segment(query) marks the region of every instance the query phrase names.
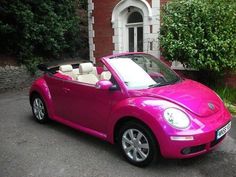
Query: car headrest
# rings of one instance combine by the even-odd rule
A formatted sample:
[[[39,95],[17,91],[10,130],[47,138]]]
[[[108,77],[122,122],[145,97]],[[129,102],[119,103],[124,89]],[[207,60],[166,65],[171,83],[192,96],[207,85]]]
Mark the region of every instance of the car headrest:
[[[100,79],[103,80],[110,80],[111,78],[111,73],[108,71],[103,71],[100,76]]]
[[[93,71],[93,64],[91,63],[81,63],[79,66],[79,72],[82,74],[87,74]]]
[[[72,65],[61,65],[59,68],[60,71],[63,72],[69,72],[73,71],[73,69]]]

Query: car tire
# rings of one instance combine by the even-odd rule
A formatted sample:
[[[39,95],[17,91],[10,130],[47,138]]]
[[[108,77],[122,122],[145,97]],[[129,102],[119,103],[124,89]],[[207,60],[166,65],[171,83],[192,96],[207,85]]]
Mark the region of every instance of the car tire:
[[[49,119],[48,120],[48,115],[46,107],[44,102],[41,96],[37,94],[36,94],[32,96],[31,102],[32,110],[35,120],[40,123],[46,123]]]
[[[132,122],[128,122],[123,126],[121,128],[118,135],[118,142],[121,152],[127,161],[132,164],[139,167],[144,167],[148,165],[152,162],[153,162],[157,155],[158,149],[158,147],[155,139],[154,136],[148,127],[147,127],[141,123],[134,121],[130,121]]]

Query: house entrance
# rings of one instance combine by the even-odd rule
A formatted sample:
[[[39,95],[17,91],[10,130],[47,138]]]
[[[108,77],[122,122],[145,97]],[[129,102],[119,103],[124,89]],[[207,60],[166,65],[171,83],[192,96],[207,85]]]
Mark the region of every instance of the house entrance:
[[[138,12],[132,12],[128,17],[127,24],[126,26],[128,30],[128,46],[129,52],[143,52],[143,19],[142,15]]]

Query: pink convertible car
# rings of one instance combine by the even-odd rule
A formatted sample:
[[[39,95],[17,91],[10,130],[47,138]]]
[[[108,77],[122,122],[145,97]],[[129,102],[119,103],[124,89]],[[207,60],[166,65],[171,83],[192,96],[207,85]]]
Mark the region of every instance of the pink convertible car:
[[[45,64],[39,65],[39,69],[43,70],[45,74],[34,82],[30,90],[30,101],[35,119],[41,123],[45,123],[48,119],[52,119],[84,132],[92,135],[111,143],[117,143],[124,157],[131,163],[137,166],[146,166],[156,158],[161,155],[167,158],[187,158],[199,155],[208,152],[217,146],[224,138],[231,126],[231,116],[219,96],[210,89],[203,85],[194,81],[181,78],[167,66],[159,60],[148,54],[142,53],[127,53],[100,58],[102,65],[96,67],[91,63],[70,62],[47,65]]]

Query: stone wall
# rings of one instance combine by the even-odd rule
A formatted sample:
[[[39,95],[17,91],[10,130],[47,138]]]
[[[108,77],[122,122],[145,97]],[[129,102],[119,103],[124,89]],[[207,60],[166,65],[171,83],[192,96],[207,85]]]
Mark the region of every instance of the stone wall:
[[[5,66],[1,66],[0,69],[0,92],[11,89],[19,89],[27,87],[31,87],[30,86],[32,82],[37,76],[33,76],[27,71],[26,67],[22,65],[20,66],[11,66],[7,65]],[[35,74],[38,75],[39,75],[39,73]]]

